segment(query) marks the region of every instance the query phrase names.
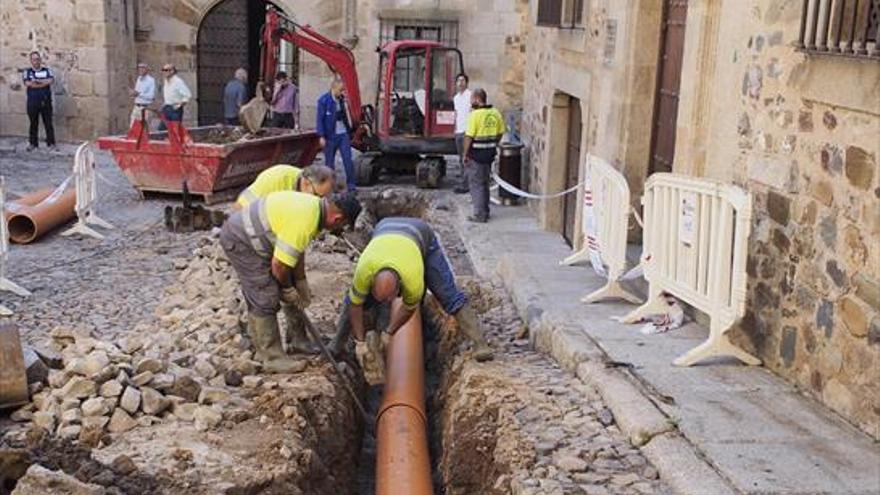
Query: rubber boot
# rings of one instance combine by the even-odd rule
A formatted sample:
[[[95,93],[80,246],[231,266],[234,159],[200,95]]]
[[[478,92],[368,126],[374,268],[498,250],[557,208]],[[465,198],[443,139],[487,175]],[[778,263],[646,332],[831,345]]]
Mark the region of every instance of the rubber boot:
[[[318,354],[320,350],[316,343],[313,343],[306,334],[305,325],[311,324],[307,320],[307,315],[300,309],[294,305],[282,303],[282,308],[287,320],[287,334],[289,349],[295,352],[305,354]]]
[[[275,316],[267,317],[263,316],[249,315],[248,328],[248,333],[255,348],[255,357],[263,364],[263,370],[269,373],[288,373],[297,372],[302,369],[302,364],[287,357],[282,347],[277,319]]]
[[[329,348],[330,352],[336,357],[338,357],[346,350],[351,332],[351,326],[347,310],[344,308],[337,321],[336,332]]]
[[[474,357],[476,361],[481,362],[492,360],[494,356],[492,350],[485,340],[479,323],[477,317],[469,303],[464,305],[456,314],[455,317],[462,332],[466,336],[474,343]]]

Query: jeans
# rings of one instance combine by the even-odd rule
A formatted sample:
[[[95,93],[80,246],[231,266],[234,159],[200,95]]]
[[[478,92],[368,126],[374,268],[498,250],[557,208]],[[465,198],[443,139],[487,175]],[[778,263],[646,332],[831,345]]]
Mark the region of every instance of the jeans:
[[[180,108],[175,108],[171,105],[163,105],[161,111],[163,115],[167,121],[176,122],[180,122],[183,120],[184,108],[182,105]],[[167,130],[167,126],[166,126],[164,121],[160,121],[159,130],[162,131]]]
[[[490,212],[489,205],[490,200],[489,187],[489,180],[492,163],[480,163],[468,158],[468,172],[470,180],[470,192],[473,208],[473,216],[480,220],[488,220]]]
[[[465,166],[465,158],[463,154],[464,148],[464,140],[465,136],[464,133],[456,133],[454,137],[457,152],[459,157],[460,169],[459,182],[456,187],[464,190],[468,190],[468,175]]]
[[[38,133],[39,119],[42,118],[45,130],[46,138],[46,142],[48,146],[54,146],[55,142],[54,127],[52,119],[53,113],[52,101],[49,97],[35,101],[28,101],[27,106],[27,112],[29,119],[29,144],[33,147],[38,147]]]
[[[335,170],[335,159],[336,151],[338,150],[342,158],[344,166],[348,191],[352,192],[356,190],[355,172],[352,157],[350,138],[347,133],[343,133],[330,137],[326,137],[326,144],[324,148],[325,165]]]
[[[427,250],[425,261],[425,282],[427,287],[440,303],[446,313],[452,315],[456,314],[468,301],[467,296],[457,287],[453,273],[444,252],[436,237]]]
[[[271,127],[286,128],[290,129],[294,128],[294,117],[293,113],[281,113],[275,112],[273,114]]]

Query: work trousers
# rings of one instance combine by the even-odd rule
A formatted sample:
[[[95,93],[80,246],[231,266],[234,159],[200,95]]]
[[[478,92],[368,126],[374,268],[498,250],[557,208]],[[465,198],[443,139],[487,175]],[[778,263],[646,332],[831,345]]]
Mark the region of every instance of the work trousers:
[[[184,108],[185,107],[175,108],[171,105],[163,105],[161,111],[165,119],[170,122],[180,122],[183,120]],[[166,126],[164,121],[161,121],[159,126],[159,130],[162,131],[167,130],[167,126]]]
[[[145,119],[145,123],[147,132],[149,132],[152,128],[153,117],[150,111],[144,109],[147,107],[140,105],[134,105],[130,117],[130,127],[133,125],[135,121],[141,120],[142,116],[142,111]]]
[[[295,122],[293,113],[285,113],[273,112],[271,127],[286,128],[291,129],[295,127]]]
[[[53,120],[53,108],[51,98],[44,98],[33,101],[28,101],[27,106],[27,112],[29,119],[29,144],[33,147],[38,147],[38,139],[39,119],[42,118],[45,131],[47,146],[55,146],[55,138]]]
[[[254,249],[251,244],[244,228],[241,211],[233,214],[223,225],[220,235],[220,243],[237,275],[249,312],[255,316],[268,317],[275,316],[280,308],[280,285],[271,273],[271,259],[260,256]]]
[[[489,184],[492,163],[481,163],[472,159],[468,159],[468,168],[470,191],[474,218],[481,220],[488,220],[490,213],[489,205],[490,201]]]
[[[354,166],[352,158],[351,145],[350,136],[346,133],[342,133],[334,136],[325,138],[326,142],[324,150],[325,165],[335,170],[335,157],[338,150],[343,162],[346,177],[347,189],[350,193],[356,190],[356,182]]]
[[[454,137],[456,149],[459,157],[460,168],[457,187],[464,190],[469,189],[468,176],[465,165],[464,148],[464,141],[465,137],[464,133],[456,133]]]

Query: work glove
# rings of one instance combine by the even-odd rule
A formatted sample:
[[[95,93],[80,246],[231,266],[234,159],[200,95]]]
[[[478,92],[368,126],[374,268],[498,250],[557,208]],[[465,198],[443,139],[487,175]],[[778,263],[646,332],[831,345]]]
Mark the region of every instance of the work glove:
[[[365,341],[356,341],[355,351],[357,359],[363,371],[365,380],[370,385],[384,384],[385,380],[385,365],[381,347],[380,337],[374,332],[368,332]]]
[[[295,305],[303,309],[307,308],[311,302],[311,291],[307,279],[296,280],[293,287],[282,288],[281,296],[281,300],[286,303]]]
[[[298,290],[294,285],[290,287],[283,287],[281,290],[281,302],[292,305],[300,305],[300,296]]]

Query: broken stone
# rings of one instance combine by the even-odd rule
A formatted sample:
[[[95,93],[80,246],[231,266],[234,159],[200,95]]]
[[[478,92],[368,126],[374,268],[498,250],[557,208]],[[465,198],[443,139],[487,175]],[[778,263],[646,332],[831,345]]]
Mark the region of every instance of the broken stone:
[[[597,418],[602,425],[606,427],[611,426],[615,421],[614,416],[610,409],[604,407],[598,414]]]
[[[137,389],[133,387],[127,387],[123,393],[119,405],[119,407],[132,414],[136,413],[141,403],[141,392]]]
[[[102,431],[106,427],[110,420],[110,418],[106,416],[88,416],[82,418],[81,423],[84,429],[87,428],[96,428]]]
[[[235,370],[228,370],[224,375],[224,380],[226,385],[234,387],[239,387],[242,383],[242,377],[241,373]]]
[[[209,387],[204,387],[199,395],[198,402],[201,404],[226,404],[231,398],[231,394],[225,389]]]
[[[190,402],[197,402],[202,388],[200,384],[196,380],[186,375],[177,377],[173,386],[168,391],[169,393],[183,398]]]
[[[108,429],[112,433],[120,433],[128,431],[139,425],[131,416],[120,408],[117,408],[110,419]]]
[[[193,368],[198,374],[206,379],[210,379],[217,375],[217,372],[215,368],[211,363],[206,360],[198,359],[193,367]]]
[[[258,376],[244,376],[242,379],[242,386],[245,388],[249,388],[251,389],[260,387],[263,381],[262,377]]]
[[[155,389],[164,391],[169,389],[174,386],[175,378],[173,374],[167,373],[159,373],[154,376],[150,383],[151,387],[155,388]]]
[[[587,462],[580,458],[574,455],[563,455],[558,457],[555,461],[556,466],[565,471],[570,473],[586,471],[588,466]]]
[[[32,420],[34,425],[46,431],[50,432],[54,430],[55,426],[55,414],[51,412],[47,411],[39,411],[35,413],[34,412]]]
[[[102,495],[107,492],[102,486],[84,483],[61,471],[52,471],[34,463],[28,469],[25,475],[18,480],[12,493],[16,495],[44,495],[50,493],[72,495]]]
[[[29,384],[39,383],[47,381],[49,373],[49,367],[45,364],[34,350],[30,349],[25,349],[23,353],[27,382]]]
[[[94,395],[97,391],[97,386],[95,382],[81,377],[73,377],[67,382],[61,390],[62,395],[67,398],[83,399]]]
[[[183,421],[187,421],[189,422],[193,421],[194,417],[195,410],[200,406],[194,403],[184,403],[182,404],[178,404],[173,406],[173,415],[179,419]]]
[[[140,387],[146,385],[150,383],[154,376],[154,373],[150,371],[145,371],[136,375],[131,378],[131,382],[136,386]]]
[[[136,421],[140,426],[148,427],[161,422],[160,418],[150,415],[144,415],[137,418]]]
[[[33,350],[48,367],[54,369],[63,369],[63,359],[61,354],[50,348],[38,345],[32,348]]]
[[[71,425],[67,426],[60,426],[57,432],[57,436],[63,439],[70,440],[78,438],[81,432],[82,428],[80,425]]]
[[[33,417],[34,412],[25,408],[20,408],[15,411],[10,415],[10,419],[15,422],[24,422],[31,421]]]
[[[149,415],[157,415],[162,412],[170,406],[170,401],[165,398],[162,394],[154,389],[147,387],[141,388],[141,408],[143,412]]]
[[[123,384],[116,380],[111,380],[102,384],[100,388],[99,392],[102,397],[110,398],[114,398],[120,396],[123,390]]]
[[[61,411],[66,411],[79,408],[81,402],[77,399],[64,399],[61,403],[58,409]]]
[[[839,314],[845,326],[854,337],[863,337],[867,336],[869,319],[868,314],[870,310],[867,304],[856,298],[850,296],[846,296],[839,302]]]
[[[119,341],[119,348],[128,355],[133,354],[142,348],[144,344],[143,340],[139,337],[134,336],[130,337],[127,337]]]
[[[126,476],[131,474],[137,471],[137,467],[130,457],[126,455],[119,455],[113,460],[111,464],[111,468],[117,473]]]
[[[135,368],[135,373],[138,374],[149,371],[155,374],[163,372],[165,368],[164,364],[160,360],[152,358],[146,358],[139,360]]]
[[[60,371],[50,370],[47,381],[50,387],[58,389],[63,388],[70,378],[70,375],[65,371]]]
[[[87,400],[82,403],[81,409],[84,416],[101,416],[108,413],[108,408],[104,400],[96,397]]]
[[[106,353],[102,351],[94,351],[84,357],[73,360],[66,368],[73,373],[87,377],[93,377],[98,375],[110,364],[110,360]]]
[[[78,408],[68,410],[64,411],[61,415],[61,424],[63,425],[78,424],[82,422],[83,412]]]
[[[193,412],[194,425],[197,430],[204,431],[211,429],[219,425],[222,420],[222,415],[210,407],[206,406],[200,406]]]
[[[285,445],[282,445],[279,450],[279,454],[285,459],[286,459],[290,460],[293,455],[293,453],[291,449]]]

